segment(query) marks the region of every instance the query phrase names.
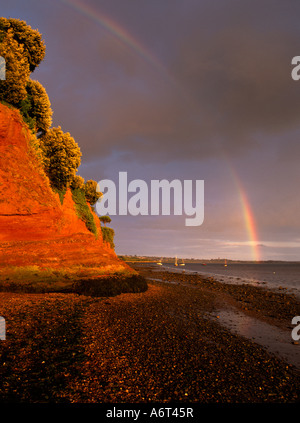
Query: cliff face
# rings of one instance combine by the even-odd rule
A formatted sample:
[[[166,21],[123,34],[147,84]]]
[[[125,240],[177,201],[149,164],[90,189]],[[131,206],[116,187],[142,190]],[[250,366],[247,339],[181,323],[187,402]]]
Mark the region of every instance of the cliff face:
[[[103,243],[99,219],[95,215],[95,220],[98,230],[98,239],[86,228],[85,223],[77,217],[71,192],[67,191],[62,206],[58,195],[51,190],[49,181],[42,168],[30,143],[31,136],[18,111],[0,104],[0,267],[33,265],[44,266],[63,266],[82,265],[98,267],[112,265],[127,267],[124,263],[119,261],[115,253],[108,244]]]

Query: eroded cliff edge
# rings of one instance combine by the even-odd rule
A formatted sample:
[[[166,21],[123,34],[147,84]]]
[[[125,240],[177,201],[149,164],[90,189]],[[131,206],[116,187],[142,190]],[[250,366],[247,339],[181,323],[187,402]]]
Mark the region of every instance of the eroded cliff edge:
[[[66,267],[76,266],[93,267],[111,269],[130,269],[124,262],[119,260],[117,256],[107,243],[103,242],[99,218],[94,215],[98,233],[97,237],[88,230],[84,222],[77,216],[71,190],[67,191],[62,205],[58,195],[52,191],[49,180],[45,174],[30,140],[32,135],[23,121],[18,110],[0,104],[0,267],[15,266]]]

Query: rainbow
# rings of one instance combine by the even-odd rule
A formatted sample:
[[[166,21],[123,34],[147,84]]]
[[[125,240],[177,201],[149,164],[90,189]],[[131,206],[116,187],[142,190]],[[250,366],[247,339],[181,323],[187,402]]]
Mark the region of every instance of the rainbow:
[[[162,76],[175,85],[182,91],[178,84],[173,79],[165,67],[148,50],[125,29],[118,23],[101,13],[93,7],[79,0],[61,0],[61,2],[67,5],[103,27],[107,31],[124,45],[126,46],[136,53],[162,74]],[[260,260],[259,244],[254,216],[244,189],[236,173],[231,165],[229,164],[239,195],[250,246],[252,247],[253,260],[258,261]]]
[[[255,219],[254,214],[251,208],[250,203],[247,196],[245,191],[235,170],[230,166],[231,173],[233,177],[238,192],[241,205],[243,212],[244,219],[248,235],[249,243],[252,249],[252,255],[254,261],[260,261],[260,256],[258,236],[257,232]]]
[[[93,21],[98,24],[99,24],[113,36],[120,41],[124,45],[125,45],[135,52],[146,61],[159,71],[165,76],[168,76],[168,72],[166,68],[158,61],[156,57],[152,54],[137,40],[126,30],[119,24],[114,21],[110,18],[101,13],[93,7],[79,0],[61,0],[61,2],[66,4]]]

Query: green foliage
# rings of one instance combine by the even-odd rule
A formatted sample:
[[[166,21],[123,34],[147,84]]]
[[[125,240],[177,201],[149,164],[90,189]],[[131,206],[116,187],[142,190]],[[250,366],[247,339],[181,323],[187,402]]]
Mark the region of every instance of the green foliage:
[[[1,37],[0,50],[0,56],[4,57],[6,62],[6,80],[0,82],[0,100],[5,101],[13,105],[17,106],[21,101],[26,99],[27,95],[26,86],[28,79],[29,81],[30,70],[28,62],[24,54],[23,46],[19,45],[17,41],[14,39],[12,30],[10,29],[6,32],[1,31],[1,24],[0,27],[0,33]],[[0,18],[0,20],[4,18]]]
[[[115,232],[114,231],[112,228],[102,227],[101,228],[103,240],[104,242],[108,242],[110,245],[113,250],[115,248],[114,239]]]
[[[61,190],[63,190],[69,187],[74,179],[77,169],[80,164],[81,152],[78,145],[69,133],[63,133],[60,127],[56,128],[53,128],[47,131],[40,139],[41,149],[43,150],[44,158],[44,165],[45,171],[50,180],[52,187]]]
[[[111,223],[111,219],[110,216],[106,215],[99,217],[100,222],[104,224],[104,227],[101,226],[102,235],[103,239],[104,242],[108,242],[110,245],[113,250],[115,248],[114,239],[115,232],[114,231],[112,228],[107,228],[106,225],[107,223]]]
[[[79,189],[84,190],[84,178],[76,174],[70,186],[72,190]]]
[[[12,267],[8,269],[5,269],[5,278],[2,271],[0,274],[0,291],[15,292],[39,293],[50,292],[71,292],[72,284],[72,275],[69,275],[67,270],[60,268],[62,269],[41,268],[37,265]]]
[[[32,116],[30,112],[32,107],[32,104],[30,99],[28,95],[25,99],[21,100],[18,104],[18,108],[20,111],[23,118],[23,119],[28,126],[31,131],[34,132],[36,127],[36,119],[33,117]]]
[[[57,193],[59,196],[59,197],[61,204],[63,204],[65,193],[66,195],[66,190],[61,190],[54,188],[53,191]]]
[[[29,140],[30,151],[34,153],[34,155],[38,160],[41,164],[44,171],[43,165],[44,161],[44,155],[40,145],[40,141],[39,138],[37,138],[35,134],[31,134],[31,136]]]
[[[110,216],[106,215],[99,217],[100,222],[104,224],[105,228],[107,223],[108,224],[111,223],[111,219]]]
[[[37,81],[29,80],[26,86],[27,96],[26,100],[22,102],[26,101],[28,105],[26,112],[29,119],[34,122],[34,126],[35,132],[41,131],[46,132],[50,128],[52,121],[52,111],[50,101],[46,91],[44,87]],[[20,108],[22,113],[21,106]]]
[[[74,189],[76,190],[72,190],[72,196],[75,204],[77,216],[82,220],[84,221],[88,230],[92,232],[96,236],[98,235],[97,228],[94,219],[94,217],[86,201],[85,194],[83,190],[81,189]]]
[[[2,34],[2,38],[5,33],[11,33],[14,39],[20,47],[22,47],[24,59],[25,59],[29,67],[30,72],[33,72],[34,70],[40,63],[44,59],[46,47],[41,35],[38,30],[33,29],[24,21],[18,19],[8,18],[9,19],[1,17],[0,20],[0,33]]]
[[[43,59],[45,55],[45,45],[42,40],[41,35],[37,30],[33,30],[26,22],[16,19],[12,19],[0,18],[0,55],[5,58],[6,64],[6,81],[1,81],[0,88],[0,100],[4,100],[13,105],[18,106],[20,102],[24,101],[28,94],[26,88],[29,78],[30,73],[36,68]],[[28,102],[26,105],[22,104],[21,106],[26,109],[28,115]],[[34,122],[30,121],[31,126]]]
[[[82,269],[68,269],[40,268],[37,266],[18,267],[9,269],[5,269],[5,273],[0,271],[0,292],[44,293],[49,292],[74,293],[98,297],[107,297],[116,295],[127,292],[145,292],[148,288],[146,279],[135,273],[133,274],[123,270],[118,272],[112,273],[111,276],[105,276],[98,274],[94,271],[88,276],[81,277]],[[89,276],[93,277],[91,280]]]
[[[0,55],[5,58],[6,64],[6,81],[1,81],[0,88],[0,100],[3,100],[19,108],[24,119],[32,131],[45,131],[50,128],[52,121],[52,112],[50,102],[45,89],[38,81],[33,81],[29,79],[30,75],[43,59],[45,55],[45,45],[39,32],[33,29],[23,21],[16,19],[12,19],[0,18]]]
[[[91,205],[95,204],[97,201],[102,195],[98,189],[98,185],[96,181],[90,180],[89,180],[85,183],[84,188],[86,199]]]
[[[33,133],[42,132],[43,134],[40,138],[34,137],[32,144],[42,165],[54,191],[58,193],[62,204],[67,189],[71,187],[73,197],[76,207],[77,216],[85,222],[88,229],[97,236],[97,227],[90,209],[87,203],[91,206],[103,195],[98,190],[98,182],[91,180],[86,181],[76,173],[81,161],[81,152],[78,145],[69,133],[64,133],[60,127],[50,129],[52,122],[52,113],[50,101],[46,91],[39,82],[29,78],[31,72],[41,63],[45,55],[45,44],[38,30],[33,30],[24,20],[0,18],[0,55],[6,60],[6,80],[0,83],[0,101],[18,108],[24,120]],[[114,248],[114,230],[101,227],[104,240]],[[104,216],[102,221],[105,225],[111,221],[109,216]]]

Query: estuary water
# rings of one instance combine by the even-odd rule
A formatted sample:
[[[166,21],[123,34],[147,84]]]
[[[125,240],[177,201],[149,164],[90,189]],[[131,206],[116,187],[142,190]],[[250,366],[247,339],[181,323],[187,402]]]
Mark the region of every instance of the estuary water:
[[[265,286],[268,288],[275,289],[285,288],[288,292],[300,297],[300,263],[287,262],[277,263],[268,262],[266,263],[228,263],[227,267],[222,264],[208,263],[205,265],[198,263],[186,263],[185,266],[180,266],[176,267],[172,264],[168,263],[164,264],[163,268],[169,268],[173,270],[183,271],[192,273],[196,272],[205,276],[212,277],[219,281],[227,283],[241,284],[245,283],[249,284]]]

